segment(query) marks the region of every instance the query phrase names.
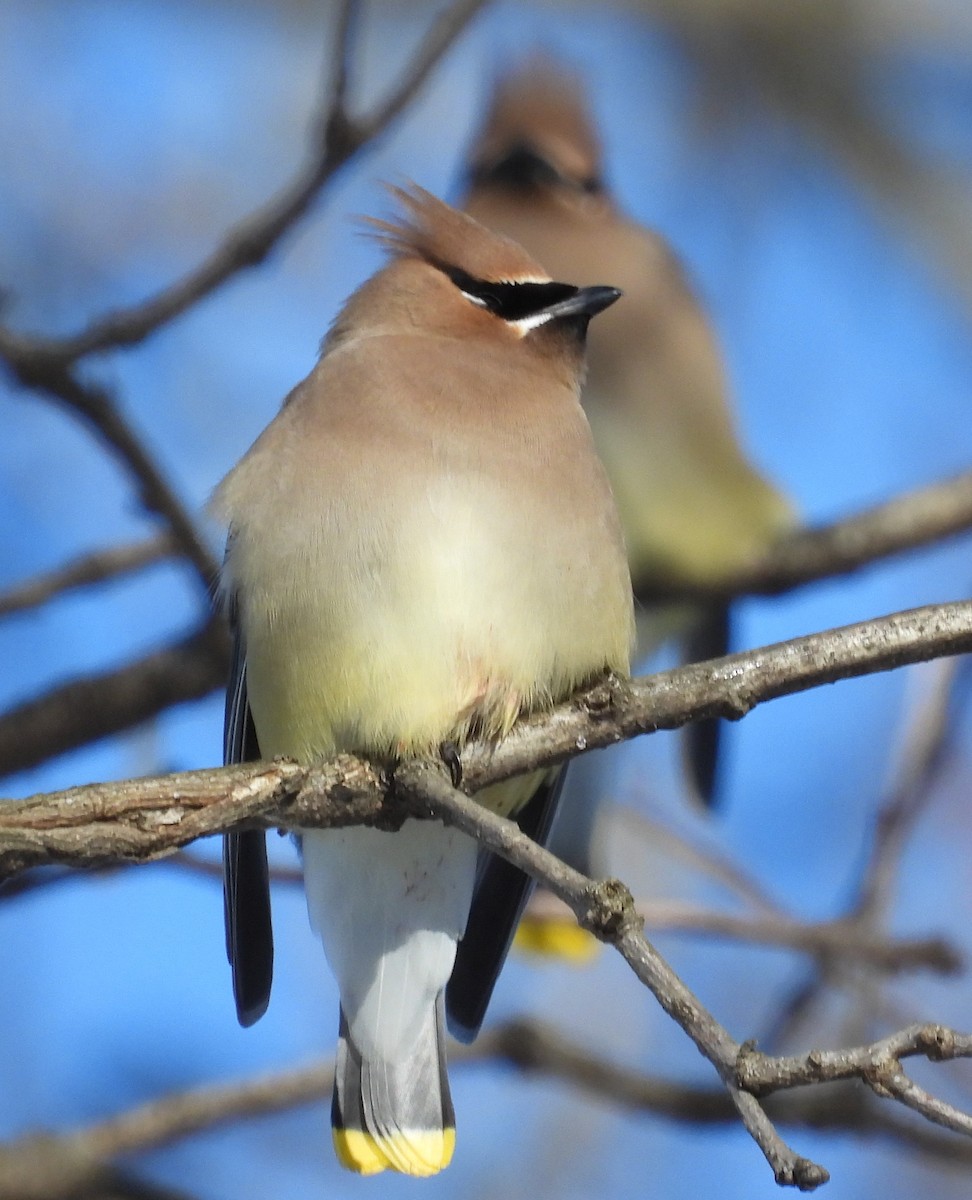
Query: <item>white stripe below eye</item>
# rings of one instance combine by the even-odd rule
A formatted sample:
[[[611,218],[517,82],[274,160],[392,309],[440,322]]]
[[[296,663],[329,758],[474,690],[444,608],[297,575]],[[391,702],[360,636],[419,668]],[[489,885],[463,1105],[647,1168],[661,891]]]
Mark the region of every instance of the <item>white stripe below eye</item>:
[[[542,325],[551,319],[551,314],[546,311],[542,311],[516,320],[508,321],[506,323],[522,337],[532,330]]]
[[[472,303],[480,307],[486,308],[487,306],[485,301],[480,297],[460,289],[462,295],[466,297]]]

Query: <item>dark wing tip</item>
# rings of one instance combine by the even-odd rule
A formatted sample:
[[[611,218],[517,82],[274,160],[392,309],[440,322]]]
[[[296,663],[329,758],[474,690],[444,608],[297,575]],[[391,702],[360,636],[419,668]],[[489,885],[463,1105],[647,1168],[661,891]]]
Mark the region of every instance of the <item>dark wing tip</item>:
[[[713,809],[719,806],[722,780],[725,770],[724,722],[720,717],[695,722],[685,727],[683,737],[684,755],[691,784],[706,808]],[[686,641],[684,658],[688,662],[695,662],[723,656],[729,653],[732,640],[732,626],[730,605],[722,604],[707,610]]]
[[[252,1025],[265,1013],[269,1002],[273,969],[273,941],[268,867],[265,834],[258,829],[227,833],[223,840],[224,889],[224,913],[227,956],[232,969],[233,991],[239,1023],[245,1027]],[[261,757],[256,731],[248,702],[244,645],[231,603],[230,614],[234,635],[232,666],[227,692],[224,731],[224,760],[227,764],[255,760]]]
[[[466,930],[458,946],[454,968],[446,989],[446,1013],[449,1030],[457,1040],[468,1044],[475,1039],[483,1022],[493,991],[533,885],[532,879],[512,864],[490,852],[484,852]],[[523,832],[542,845],[546,843],[566,774],[565,766],[544,783],[516,816],[517,823]]]
[[[261,830],[226,834],[224,841],[224,888],[226,915],[227,952],[232,969],[233,991],[239,1023],[246,1028],[256,1022],[267,1009],[271,990],[273,967],[273,941],[265,834]]]

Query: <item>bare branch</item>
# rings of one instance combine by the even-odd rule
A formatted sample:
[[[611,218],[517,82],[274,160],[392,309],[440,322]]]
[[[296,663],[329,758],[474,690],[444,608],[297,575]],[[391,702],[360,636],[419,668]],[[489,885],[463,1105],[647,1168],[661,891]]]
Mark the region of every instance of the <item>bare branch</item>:
[[[491,813],[447,784],[440,765],[409,761],[396,768],[393,799],[384,795],[376,770],[348,757],[306,769],[287,763],[193,773],[164,780],[126,782],[5,805],[0,810],[0,868],[11,873],[42,861],[95,862],[114,857],[148,859],[162,855],[198,836],[245,823],[299,827],[359,823],[396,827],[403,817],[401,797],[410,800],[406,813],[440,819],[463,830],[539,880],[569,905],[582,926],[616,947],[633,971],[717,1070],[744,1124],[772,1166],[777,1182],[810,1190],[827,1180],[826,1170],[793,1152],[780,1138],[754,1093],[801,1083],[799,1060],[772,1060],[742,1047],[702,1006],[645,938],[630,893],[617,881],[592,882],[525,837],[513,823]],[[611,679],[550,714],[523,722],[519,729],[521,760],[516,760],[517,733],[496,747],[471,746],[464,756],[468,784],[474,787],[557,761],[575,751],[704,715],[745,713],[761,700],[864,671],[874,671],[933,654],[966,650],[972,642],[972,604],[966,602],[921,609],[626,684]],[[838,1080],[867,1069],[888,1094],[896,1090],[930,1117],[959,1130],[960,1120],[946,1104],[921,1098],[915,1090],[874,1075],[888,1057],[850,1063],[855,1052],[844,1052],[822,1067],[820,1056],[809,1056],[803,1070]],[[916,1033],[911,1045],[942,1059],[972,1052],[972,1039],[935,1026],[933,1035]],[[512,768],[503,751],[513,745]],[[541,741],[530,747],[529,730]]]
[[[137,343],[208,295],[237,273],[262,263],[307,210],[325,184],[351,158],[384,131],[416,95],[434,68],[488,0],[459,0],[439,16],[396,88],[369,114],[357,120],[349,119],[344,108],[353,3],[343,5],[335,46],[332,73],[334,83],[327,109],[315,126],[325,132],[310,159],[287,187],[275,198],[237,224],[209,257],[185,277],[139,305],[107,314],[76,335],[62,339],[28,337],[0,329],[0,352],[20,378],[49,374],[86,355],[111,348]]]
[[[120,575],[130,573],[177,555],[179,551],[174,537],[169,533],[163,533],[146,539],[94,552],[75,559],[54,570],[15,586],[0,595],[0,617],[40,606],[71,590],[108,581]]]
[[[206,1128],[217,1127],[242,1118],[284,1110],[321,1098],[330,1089],[333,1073],[330,1064],[238,1084],[207,1087],[154,1101],[114,1118],[69,1135],[31,1134],[0,1149],[0,1200],[67,1200],[102,1175],[108,1159],[137,1150],[146,1151]]]
[[[27,769],[55,755],[145,721],[174,704],[204,697],[224,684],[228,671],[229,655],[228,638],[221,622],[213,621],[187,638],[116,670],[70,682],[0,715],[0,776]]]
[[[612,805],[612,821],[624,825],[633,837],[639,838],[644,842],[646,850],[661,851],[695,869],[762,914],[771,915],[785,915],[783,907],[752,874],[746,871],[724,851],[690,838],[651,816],[645,811],[615,801]]]
[[[829,525],[798,530],[783,537],[770,548],[764,557],[736,573],[714,582],[712,586],[695,586],[675,592],[662,592],[648,580],[635,586],[640,599],[649,604],[673,598],[710,599],[746,594],[775,595],[812,582],[849,573],[888,557],[929,545],[972,529],[972,471],[902,495]]]
[[[327,123],[336,120],[347,121],[347,101],[352,53],[353,32],[358,16],[359,0],[341,0],[336,23],[332,61],[330,98],[324,109],[325,120],[322,132],[325,145],[333,134],[327,130]]]
[[[849,5],[838,0],[819,1],[810,7],[755,3],[672,0],[651,0],[647,6],[665,19],[693,54],[700,58],[712,93],[709,110],[718,113],[739,113],[740,103],[758,91],[769,105],[781,112],[843,163],[851,177],[867,185],[883,211],[910,240],[916,235],[924,250],[961,288],[966,301],[972,298],[972,254],[970,250],[968,190],[963,177],[891,124],[873,99],[872,62],[887,58],[886,29],[879,28],[890,11],[889,6]],[[929,9],[908,6],[895,11],[910,14],[911,29],[900,28],[899,36],[923,40]]]
[[[875,919],[886,905],[900,859],[909,833],[932,793],[932,783],[945,758],[949,725],[949,709],[952,692],[959,673],[960,659],[935,662],[933,685],[909,732],[899,768],[895,773],[896,783],[883,803],[877,817],[873,847],[865,868],[854,913],[860,920]]]
[[[0,903],[87,878],[104,876],[131,869],[139,864],[123,861],[110,861],[86,869],[83,876],[69,867],[40,868],[0,881]],[[223,876],[222,863],[185,850],[179,850],[158,861],[155,866],[177,869],[221,883]],[[301,887],[304,875],[300,868],[271,867],[270,878],[275,883]]]
[[[709,716],[741,717],[762,702],[830,682],[972,649],[972,601],[925,607],[630,681],[609,678],[551,711],[526,718],[500,743],[471,743],[462,756],[465,785],[471,790],[562,761],[578,753]],[[398,827],[402,809],[385,797],[379,771],[347,755],[308,768],[284,761],[85,787],[0,806],[0,875],[58,862],[85,865],[118,858],[144,861],[163,856],[197,838],[247,821],[267,827],[314,827],[366,823]]]
[[[750,1046],[742,1047],[737,1064],[739,1083],[753,1093],[761,1095],[777,1089],[856,1078],[868,1084],[877,1095],[896,1099],[931,1121],[959,1133],[972,1136],[972,1117],[934,1097],[911,1081],[900,1066],[902,1057],[922,1056],[933,1062],[972,1057],[972,1035],[961,1034],[937,1024],[913,1025],[869,1045],[834,1051],[813,1051],[804,1056],[772,1057],[763,1055]]]
[[[192,519],[158,464],[120,412],[113,398],[105,388],[82,381],[50,355],[31,353],[19,357],[8,352],[9,336],[0,328],[0,360],[5,360],[12,373],[25,387],[45,393],[64,405],[70,413],[83,419],[108,446],[135,481],[144,507],[164,519],[178,543],[179,549],[194,567],[207,594],[213,589],[218,571],[218,565]]]
[[[903,745],[893,765],[891,787],[877,813],[871,850],[864,860],[856,898],[838,922],[863,940],[884,943],[883,931],[902,857],[915,824],[934,795],[934,781],[947,757],[950,701],[963,661],[957,658],[927,663],[911,676],[926,683],[924,694],[900,741]],[[825,986],[851,986],[857,993],[863,1028],[856,1036],[866,1036],[877,1004],[876,982],[850,955],[842,959],[836,956],[819,961],[820,970],[815,976],[802,981],[784,1003],[769,1035],[771,1043],[785,1038],[809,1014]]]
[[[0,597],[0,614],[40,601],[60,587],[75,586],[99,577],[102,570],[109,573],[136,567],[153,557],[153,545],[157,544],[160,554],[168,541],[167,536],[116,552],[109,551],[65,568],[63,580],[58,573]],[[20,767],[31,766],[52,755],[82,744],[88,735],[89,722],[77,722],[69,715],[66,721],[61,688],[37,701],[40,727],[47,730],[49,721],[54,721],[54,735],[49,749],[39,737],[21,741],[21,728],[17,725],[15,744],[20,748],[14,760]],[[98,737],[121,731],[143,718],[144,705],[137,705],[130,709],[111,703],[114,686],[114,676],[99,676],[86,681],[90,689],[89,710],[102,713],[102,720],[91,726],[91,736]],[[802,545],[807,538],[820,540],[820,545],[846,546],[854,542],[858,535],[847,537],[840,530],[853,527],[861,533],[858,548],[861,554],[882,552],[880,542],[871,542],[866,534],[870,518],[864,515],[830,528],[809,533],[801,530],[779,545],[777,551],[782,559],[792,554],[788,547]],[[222,682],[222,677],[209,673],[213,662],[203,647],[197,671],[184,675],[190,691],[181,690],[175,677],[168,692],[170,705],[200,695],[196,675],[211,677],[213,689]],[[941,497],[955,488],[953,514],[964,502],[965,476],[927,491],[928,495],[938,493]],[[8,718],[0,716],[0,774],[17,768],[7,765],[2,748],[12,742],[5,729]],[[885,509],[905,512],[916,497],[919,509],[925,504],[923,492],[892,501]],[[840,553],[837,558],[829,561],[828,571],[840,569]],[[945,533],[947,523],[944,519],[935,528],[938,535]],[[944,501],[938,510],[941,514],[950,508]],[[930,501],[925,510],[930,513],[937,506]],[[745,586],[740,576],[731,586]],[[793,551],[794,559],[799,561],[800,551]],[[924,531],[930,534],[931,524],[925,524]]]
[[[334,58],[334,88],[323,124],[324,140],[311,161],[279,198],[237,226],[212,256],[186,278],[138,306],[106,315],[77,335],[64,339],[29,338],[0,327],[0,358],[23,386],[49,395],[83,418],[113,451],[138,484],[143,503],[167,522],[183,553],[194,566],[207,592],[213,587],[219,567],[161,469],[124,418],[106,388],[82,382],[70,368],[80,356],[139,341],[214,290],[239,270],[262,262],[286,231],[301,217],[326,181],[360,148],[379,134],[409,102],[435,65],[486,0],[460,0],[438,19],[397,89],[372,115],[355,124],[348,119],[344,109],[353,3],[345,3],[340,11]]]
[[[450,786],[437,766],[409,762],[396,770],[395,789],[411,796],[417,811],[455,826],[537,879],[571,907],[580,925],[614,947],[668,1015],[682,1028],[718,1072],[745,1126],[769,1162],[778,1183],[811,1190],[828,1179],[825,1169],[794,1153],[783,1143],[753,1093],[739,1088],[734,1064],[742,1048],[702,1005],[646,939],[629,890],[618,880],[592,881],[525,837],[513,822],[497,816]]]
[[[194,1200],[193,1196],[182,1189],[176,1191],[169,1187],[164,1187],[116,1170],[111,1170],[78,1181],[79,1187],[63,1200]]]
[[[925,969],[942,974],[955,974],[961,970],[964,960],[945,938],[885,938],[862,929],[848,919],[817,922],[805,922],[784,913],[759,915],[722,912],[672,900],[636,900],[636,910],[648,929],[655,933],[679,933],[788,949],[824,960],[845,958],[858,966],[863,965],[889,975]],[[555,897],[542,890],[534,894],[526,911],[533,922],[563,921],[570,911]]]
[[[0,1146],[0,1200],[72,1200],[79,1192],[92,1193],[108,1172],[111,1157],[157,1149],[184,1137],[235,1122],[326,1100],[334,1079],[331,1063],[321,1063],[231,1084],[212,1085],[170,1095],[71,1134],[29,1135]],[[601,1099],[670,1119],[705,1124],[725,1124],[734,1119],[735,1109],[724,1091],[678,1084],[648,1076],[611,1062],[570,1040],[547,1023],[521,1018],[484,1031],[473,1047],[454,1047],[450,1056],[455,1063],[505,1062],[523,1072],[556,1078]],[[781,1097],[773,1106],[776,1116],[789,1125],[891,1137],[944,1160],[972,1161],[972,1146],[895,1121],[885,1110],[859,1102],[860,1092],[842,1098],[829,1092],[823,1104],[810,1095]]]

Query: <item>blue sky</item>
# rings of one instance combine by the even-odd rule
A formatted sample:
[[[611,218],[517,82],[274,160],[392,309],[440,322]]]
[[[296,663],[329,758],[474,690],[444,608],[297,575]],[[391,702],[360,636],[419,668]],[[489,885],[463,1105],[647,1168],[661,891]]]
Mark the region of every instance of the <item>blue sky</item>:
[[[670,36],[641,18],[598,7],[503,5],[481,18],[392,132],[347,170],[264,268],[244,275],[140,347],[85,364],[86,375],[109,383],[194,512],[313,363],[319,339],[344,296],[379,263],[377,248],[354,233],[353,215],[387,210],[379,180],[409,177],[443,195],[455,194],[460,157],[499,62],[537,44],[557,50],[583,70],[604,132],[610,176],[627,210],[673,240],[714,317],[727,357],[745,445],[811,521],[825,521],[966,467],[972,457],[972,347],[967,314],[906,233],[813,140],[759,109],[714,120],[697,70]],[[280,187],[301,160],[319,88],[327,24],[310,6],[8,0],[0,9],[0,265],[8,323],[28,331],[69,332],[109,306],[138,300],[193,265],[231,223]],[[165,1091],[294,1063],[333,1048],[337,998],[295,890],[277,898],[278,964],[273,1003],[264,1022],[244,1033],[232,1016],[218,886],[163,865],[0,904],[0,1053],[0,1133],[83,1124]],[[659,735],[616,756],[602,784],[612,795],[736,856],[801,915],[827,917],[846,899],[920,676],[903,673],[816,690],[763,708],[731,730],[731,771],[724,809],[710,820],[684,807],[672,767],[674,739]],[[660,1196],[678,1200],[776,1195],[770,1172],[740,1128],[699,1132],[596,1105],[558,1086],[481,1065],[452,1070],[460,1128],[455,1165],[427,1186],[429,1195]],[[150,528],[126,479],[72,417],[0,380],[0,587]],[[191,628],[200,611],[196,583],[184,567],[168,565],[0,623],[0,704],[10,705],[63,678],[122,662]],[[402,1194],[416,1185],[393,1177],[362,1183],[333,1164],[324,1105],[191,1140],[139,1162],[148,1174],[210,1200]],[[705,1063],[607,952],[586,972],[511,962],[496,995],[495,1015],[541,1011],[589,1042],[644,1069],[711,1081]],[[742,610],[741,645],[755,645],[969,592],[969,540]],[[945,930],[969,944],[967,759],[958,756],[909,856],[893,923],[899,931]],[[191,768],[219,761],[221,701],[215,698],[167,713],[146,730],[85,749],[3,783],[8,796],[154,770]],[[972,139],[967,114],[972,71],[960,54],[930,47],[873,65],[874,94],[918,144],[968,177]],[[664,937],[659,945],[734,1034],[757,1037],[781,990],[803,976],[795,958]],[[967,1195],[967,1184],[885,1145],[793,1132],[791,1142],[832,1169],[831,1200],[871,1193],[893,1198],[934,1186],[936,1196]],[[385,5],[366,22],[353,87],[367,100],[395,73],[422,30],[416,18]],[[899,1011],[969,1026],[968,981],[921,981],[893,992]],[[624,862],[636,887],[705,896],[702,886],[629,849]]]

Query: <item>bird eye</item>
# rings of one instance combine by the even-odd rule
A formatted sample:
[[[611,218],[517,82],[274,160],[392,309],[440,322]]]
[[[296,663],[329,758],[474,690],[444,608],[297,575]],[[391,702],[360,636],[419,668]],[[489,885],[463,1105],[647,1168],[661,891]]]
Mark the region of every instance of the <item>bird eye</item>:
[[[478,306],[483,307],[502,319],[511,322],[523,320],[541,312],[551,306],[576,294],[578,289],[571,285],[554,282],[499,282],[480,280],[457,268],[447,268],[446,273],[467,299]]]

